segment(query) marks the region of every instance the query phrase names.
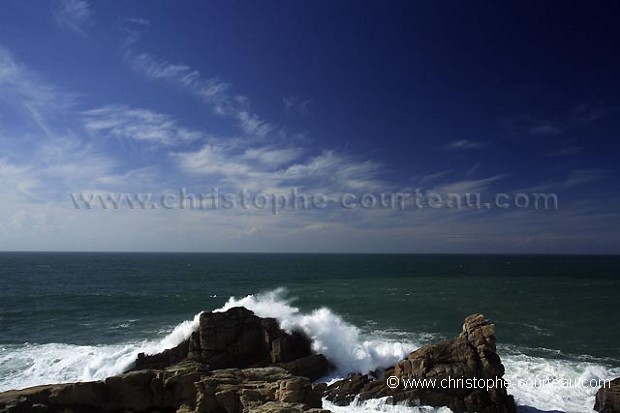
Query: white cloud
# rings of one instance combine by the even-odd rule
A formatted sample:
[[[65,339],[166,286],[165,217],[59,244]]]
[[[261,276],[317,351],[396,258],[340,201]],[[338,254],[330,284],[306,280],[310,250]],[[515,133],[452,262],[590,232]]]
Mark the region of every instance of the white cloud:
[[[607,179],[610,175],[608,171],[600,169],[584,169],[582,170],[577,170],[571,171],[564,183],[564,187],[570,187],[594,183]]]
[[[576,155],[577,154],[581,152],[583,148],[579,146],[568,146],[555,151],[554,151],[549,154],[551,156],[563,157]]]
[[[538,136],[542,136],[557,135],[562,134],[563,130],[560,128],[550,123],[541,123],[532,127],[527,131],[531,135]]]
[[[50,118],[69,108],[73,103],[73,96],[60,90],[55,86],[45,81],[38,75],[16,60],[12,53],[0,45],[0,103],[4,103],[6,109],[11,111],[15,115],[24,118],[23,121],[32,123],[47,134],[50,134]]]
[[[466,171],[466,175],[469,179],[470,178],[475,175],[478,170],[480,167],[480,163],[477,163],[474,165]]]
[[[90,110],[83,112],[85,126],[88,131],[101,135],[118,138],[122,138],[172,145],[190,142],[205,137],[203,133],[179,126],[171,116],[140,108],[134,108],[124,105],[110,105],[104,107]]]
[[[150,22],[146,19],[137,17],[132,17],[124,19],[128,22],[141,26],[150,26]]]
[[[55,20],[60,26],[73,32],[81,35],[85,35],[85,29],[92,15],[92,9],[86,0],[58,0],[57,3],[53,9],[53,15]]]
[[[436,173],[428,174],[421,176],[416,176],[411,179],[413,179],[417,180],[420,184],[425,184],[440,181],[440,180],[453,172],[453,170],[445,170]]]
[[[239,128],[248,135],[263,138],[277,128],[252,111],[250,101],[247,97],[231,93],[229,84],[216,78],[204,79],[199,72],[188,65],[181,63],[173,63],[158,59],[147,53],[140,53],[136,54],[129,48],[125,54],[125,59],[134,70],[142,74],[149,79],[163,81],[178,88],[183,91],[197,97],[206,104],[210,105],[215,114],[235,119]]]
[[[278,167],[289,163],[298,158],[302,154],[303,150],[300,148],[280,148],[268,147],[254,148],[248,149],[243,153],[242,158],[250,160],[255,160],[266,165]]]
[[[283,172],[282,177],[285,180],[294,182],[312,179],[316,181],[318,185],[334,191],[361,190],[371,190],[381,188],[385,188],[385,183],[380,181],[378,177],[381,171],[381,166],[379,163],[367,160],[360,160],[340,154],[335,151],[326,151],[304,163],[298,163],[291,166]]]
[[[447,143],[444,147],[449,150],[466,150],[479,149],[485,147],[486,145],[485,143],[466,139],[460,140],[454,140]]]
[[[241,163],[235,160],[235,156],[230,154],[226,147],[215,145],[206,145],[199,150],[194,152],[177,153],[173,155],[178,161],[181,168],[190,174],[207,175],[221,175],[225,178],[233,179],[238,177],[251,175],[253,171],[248,164]]]
[[[232,100],[228,94],[229,84],[221,81],[217,78],[203,79],[198,71],[185,64],[179,63],[171,63],[167,61],[158,59],[147,53],[134,54],[132,50],[127,50],[125,57],[132,69],[139,73],[143,74],[147,79],[165,81],[184,90],[193,94],[214,106],[214,110],[220,114],[226,114],[228,110],[225,104]],[[243,108],[244,106],[243,102],[238,101],[235,106]]]
[[[295,114],[302,116],[306,116],[310,114],[309,105],[310,107],[310,100],[303,100],[297,97],[284,97],[283,100],[283,105],[286,113],[290,115]]]
[[[14,163],[6,159],[0,159],[0,192],[4,194],[11,193],[23,195],[31,197],[32,191],[40,184],[34,173],[34,169],[29,165]]]
[[[434,187],[432,191],[442,194],[447,194],[452,193],[456,194],[479,193],[485,193],[491,185],[504,177],[504,175],[497,175],[482,179],[474,180],[462,180],[444,184]]]
[[[387,184],[378,178],[381,171],[381,165],[375,162],[361,160],[332,151],[326,151],[318,155],[299,160],[303,153],[302,149],[294,148],[258,147],[241,150],[237,147],[223,144],[208,144],[197,151],[176,153],[172,155],[182,170],[191,175],[205,176],[215,175],[227,184],[231,184],[238,188],[251,188],[262,191],[272,191],[276,192],[296,187],[327,194],[348,191],[368,191],[382,188],[386,188]]]
[[[240,126],[245,133],[251,136],[264,137],[276,128],[258,116],[247,111],[241,111],[236,114]]]

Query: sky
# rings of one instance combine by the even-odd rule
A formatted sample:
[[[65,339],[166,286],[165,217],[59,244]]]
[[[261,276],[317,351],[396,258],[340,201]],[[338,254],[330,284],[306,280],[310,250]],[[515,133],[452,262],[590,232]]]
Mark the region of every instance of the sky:
[[[4,0],[0,12],[0,251],[328,252],[381,253],[551,253],[620,254],[619,134],[620,130],[620,2],[523,1],[489,2],[407,1],[174,1]]]

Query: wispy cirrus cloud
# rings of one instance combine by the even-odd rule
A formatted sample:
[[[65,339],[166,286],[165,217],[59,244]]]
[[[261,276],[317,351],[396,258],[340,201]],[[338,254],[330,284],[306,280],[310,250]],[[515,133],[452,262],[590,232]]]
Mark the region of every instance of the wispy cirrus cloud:
[[[549,154],[550,156],[559,157],[564,157],[573,156],[578,154],[584,149],[580,146],[566,146],[564,147],[559,149],[551,152]]]
[[[563,129],[551,123],[547,122],[537,122],[539,123],[528,128],[527,132],[531,135],[536,136],[542,136],[559,135],[563,133]]]
[[[8,101],[33,108],[42,107],[52,108],[58,105],[65,106],[69,94],[63,93],[56,87],[42,80],[41,77],[19,62],[9,50],[0,45],[0,89],[2,92],[0,99]]]
[[[314,156],[305,155],[305,159],[298,159],[305,152],[299,148],[280,148],[268,147],[250,148],[243,150],[233,146],[208,144],[197,151],[181,152],[171,154],[181,169],[193,176],[214,176],[238,188],[257,188],[276,191],[294,187],[327,193],[350,191],[368,191],[387,187],[387,183],[379,179],[383,167],[377,162],[361,160],[332,151],[326,151]]]
[[[84,0],[58,0],[54,6],[52,11],[55,22],[61,27],[79,35],[85,35],[87,26],[90,22],[93,12],[88,2]]]
[[[606,170],[602,169],[581,169],[571,171],[568,176],[564,182],[564,187],[571,187],[599,182],[608,179],[610,176],[610,172]]]
[[[297,114],[295,115],[306,116],[310,114],[309,106],[310,108],[310,100],[306,100],[293,96],[291,97],[287,97],[283,98],[283,104],[286,114],[290,115]]]
[[[280,137],[282,130],[278,125],[268,121],[254,112],[249,97],[233,92],[231,84],[216,77],[205,77],[196,69],[185,63],[174,63],[145,52],[137,52],[133,45],[125,50],[124,58],[130,68],[150,80],[163,82],[199,99],[210,107],[216,115],[230,119],[247,136],[262,138],[257,141],[240,142],[236,140],[212,138],[198,150],[173,152],[171,156],[183,172],[190,175],[216,177],[230,184],[255,186],[260,185],[274,189],[287,185],[297,185],[334,190],[348,190],[375,187],[385,183],[378,179],[382,166],[376,162],[362,160],[329,149],[318,154],[307,147],[291,147]],[[309,102],[295,98],[286,98],[282,100],[286,111],[307,114]]]
[[[181,90],[198,98],[210,106],[215,114],[235,119],[239,128],[250,136],[264,137],[276,129],[276,125],[271,124],[252,111],[250,99],[242,95],[234,94],[231,90],[231,85],[215,77],[209,78],[203,78],[199,71],[184,63],[173,63],[158,58],[148,53],[136,53],[130,48],[125,53],[125,59],[133,70],[143,75],[148,79],[165,82]]]
[[[197,175],[215,175],[226,180],[234,180],[240,177],[253,178],[259,171],[251,167],[250,164],[239,161],[237,155],[232,153],[231,149],[223,145],[217,145],[207,144],[197,151],[173,153],[172,157],[177,160],[181,169],[190,174]]]
[[[37,187],[39,183],[34,174],[33,166],[14,163],[7,159],[0,158],[0,184],[3,194],[12,193],[29,196],[33,188]]]
[[[473,179],[459,180],[439,185],[433,187],[433,191],[443,194],[448,194],[452,193],[456,194],[479,193],[484,193],[488,191],[491,185],[505,177],[505,175],[496,175],[489,177],[475,180]]]
[[[25,202],[39,202],[43,199],[51,200],[65,197],[68,188],[88,188],[102,175],[111,174],[118,165],[117,161],[103,152],[92,143],[81,139],[77,136],[84,136],[84,129],[78,120],[80,116],[76,111],[75,95],[51,83],[20,61],[7,49],[0,47],[0,113],[5,121],[0,124],[0,132],[4,135],[2,149],[2,179],[6,190]]]
[[[412,180],[416,181],[420,184],[424,185],[425,184],[438,182],[453,172],[453,170],[445,170],[439,172],[431,173],[423,175],[418,175],[411,178]]]
[[[472,150],[484,148],[486,145],[484,142],[474,141],[466,139],[462,139],[460,140],[453,140],[445,144],[444,148],[448,150]]]
[[[126,105],[110,105],[82,112],[85,129],[100,136],[130,139],[167,145],[176,145],[193,141],[205,137],[205,133],[179,126],[176,120],[171,116],[146,109],[130,107]]]
[[[252,148],[247,150],[243,153],[242,158],[251,160],[255,160],[266,165],[269,165],[277,167],[288,164],[301,156],[304,151],[300,148],[279,148],[271,146],[265,146],[267,147]]]
[[[325,151],[320,154],[311,158],[305,162],[292,165],[282,172],[283,178],[290,181],[302,181],[308,178],[311,178],[320,185],[328,187],[333,191],[344,191],[349,190],[358,191],[362,190],[369,191],[387,187],[386,183],[378,178],[383,171],[383,167],[380,163],[369,160],[362,160],[333,151]]]
[[[11,114],[5,118],[0,126],[0,130],[12,123],[18,124],[23,129],[34,125],[39,132],[43,132],[50,137],[53,133],[53,125],[70,107],[74,105],[75,97],[47,81],[41,76],[16,59],[12,52],[0,45],[0,108]]]

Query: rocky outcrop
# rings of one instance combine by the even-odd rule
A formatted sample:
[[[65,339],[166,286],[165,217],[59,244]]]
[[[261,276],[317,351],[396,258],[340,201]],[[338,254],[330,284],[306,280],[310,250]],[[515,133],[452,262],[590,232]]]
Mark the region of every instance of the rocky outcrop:
[[[200,323],[198,339],[194,344],[192,350],[195,356],[203,363],[214,369],[229,367],[243,367],[257,365],[266,365],[283,362],[288,362],[311,355],[311,342],[302,334],[298,332],[289,334],[279,328],[278,322],[273,318],[260,318],[245,308],[237,307],[223,313],[202,313],[200,317]]]
[[[0,412],[7,413],[36,412],[46,413],[147,412],[225,413],[262,412],[298,412],[319,413],[324,385],[315,385],[307,378],[294,376],[283,369],[274,367],[247,369],[225,369],[208,372],[200,371],[200,364],[187,363],[183,366],[171,369],[135,371],[101,381],[41,386],[19,391],[0,393]]]
[[[0,394],[0,413],[42,412],[47,413],[145,412],[246,413],[250,412],[281,413],[312,412],[321,408],[321,399],[325,386],[311,383],[329,372],[330,365],[322,355],[312,353],[310,340],[300,332],[289,333],[280,329],[275,319],[259,317],[245,308],[237,307],[221,313],[201,313],[199,327],[189,338],[173,348],[152,355],[140,354],[128,373],[98,381],[41,386]]]
[[[610,381],[609,386],[604,386],[599,389],[596,394],[594,409],[600,413],[620,413],[620,377]]]
[[[324,356],[312,353],[310,340],[301,332],[289,333],[280,329],[276,319],[258,317],[253,312],[242,307],[236,307],[224,312],[211,313],[203,312],[199,318],[199,328],[189,338],[172,349],[153,355],[140,354],[130,370],[163,369],[185,360],[191,360],[203,364],[207,369],[238,368],[278,366],[288,370],[293,374],[307,377],[314,380],[327,375],[330,367]]]
[[[222,313],[203,313],[200,317],[198,329],[186,340],[173,348],[154,355],[141,354],[129,372],[100,381],[50,385],[0,393],[0,413],[128,413],[329,413],[321,409],[323,395],[339,406],[349,404],[356,398],[362,400],[388,396],[388,402],[415,405],[447,406],[455,412],[512,413],[516,410],[512,398],[506,394],[503,366],[495,350],[495,329],[481,314],[466,317],[461,335],[451,340],[421,348],[386,371],[384,378],[371,378],[367,375],[357,374],[328,386],[312,382],[328,373],[330,365],[323,355],[312,353],[310,340],[301,333],[287,332],[280,329],[275,319],[259,317],[245,308],[234,308]],[[412,380],[434,380],[435,385],[424,387],[412,385]],[[602,406],[614,406],[606,395],[601,400]],[[486,384],[495,383],[493,388],[480,388],[480,379]],[[473,387],[457,380],[478,380]],[[451,387],[441,387],[442,380],[453,380]],[[386,381],[389,376],[398,382]],[[617,410],[599,410],[606,413]]]
[[[388,402],[415,405],[446,406],[456,413],[467,412],[490,413],[515,413],[514,399],[506,393],[506,382],[502,379],[504,368],[496,352],[495,337],[495,327],[480,314],[475,314],[466,318],[460,335],[452,340],[426,346],[410,353],[408,357],[386,371],[383,378],[374,380],[365,375],[355,375],[330,385],[326,393],[327,399],[339,405],[349,404],[357,397],[361,400],[383,397],[388,397]]]

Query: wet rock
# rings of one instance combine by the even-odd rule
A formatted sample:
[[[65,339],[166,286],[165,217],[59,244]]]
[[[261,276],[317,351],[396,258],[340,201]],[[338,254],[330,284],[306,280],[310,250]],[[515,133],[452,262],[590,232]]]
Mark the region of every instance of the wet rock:
[[[263,318],[256,316],[253,312],[242,307],[234,307],[225,312],[211,313],[206,311],[200,315],[198,330],[187,339],[172,349],[153,355],[140,354],[130,370],[163,369],[185,360],[197,361],[212,370],[230,368],[243,368],[274,365],[280,366],[297,375],[303,375],[315,380],[328,374],[330,367],[326,359],[321,355],[313,354],[310,340],[301,332],[289,333],[280,329],[277,321],[273,318]]]
[[[327,399],[338,405],[349,404],[356,397],[363,400],[388,396],[388,402],[414,405],[447,406],[456,413],[467,412],[490,413],[514,413],[516,409],[513,398],[507,395],[506,382],[502,379],[504,368],[496,351],[495,326],[487,321],[483,315],[475,314],[465,319],[461,334],[456,338],[440,343],[425,346],[409,354],[407,358],[397,363],[392,369],[388,369],[385,378],[373,380],[367,376],[356,375],[332,384],[326,392]],[[388,385],[388,376],[393,376],[392,386]],[[487,388],[486,383],[493,384],[493,388]]]
[[[594,409],[600,413],[620,413],[620,377],[611,381],[609,387],[604,386],[599,389],[596,394]]]

